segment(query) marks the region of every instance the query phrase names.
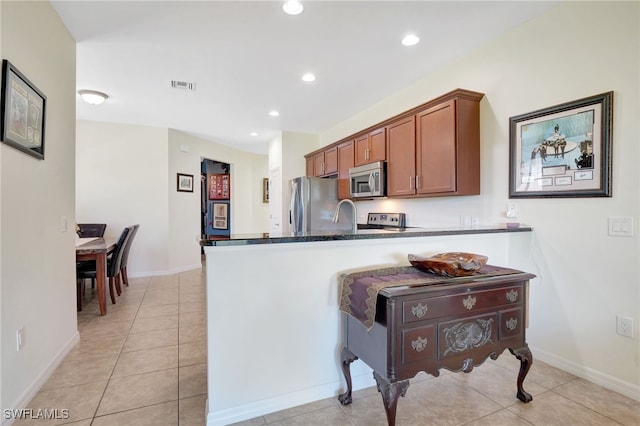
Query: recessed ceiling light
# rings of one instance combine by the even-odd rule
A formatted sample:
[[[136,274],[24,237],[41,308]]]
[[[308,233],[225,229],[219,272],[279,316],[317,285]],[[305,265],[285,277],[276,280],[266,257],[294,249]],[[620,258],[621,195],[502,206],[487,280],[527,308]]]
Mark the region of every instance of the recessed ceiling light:
[[[253,132],[249,134],[251,135],[249,136],[255,136],[253,137],[258,136],[258,133],[257,132]]]
[[[86,102],[93,105],[98,105],[103,103],[109,96],[101,92],[90,90],[79,90],[78,93],[82,98]]]
[[[316,76],[314,74],[310,73],[307,73],[302,76],[302,80],[306,82],[312,82],[316,80]]]
[[[269,112],[269,115],[275,117],[280,115],[278,111],[274,110],[273,110]]]
[[[301,14],[304,8],[302,4],[298,1],[294,0],[291,0],[287,1],[283,4],[283,8],[284,12],[290,15],[296,15]]]
[[[420,41],[419,37],[413,34],[409,34],[402,39],[402,44],[406,46],[412,46],[416,44]]]

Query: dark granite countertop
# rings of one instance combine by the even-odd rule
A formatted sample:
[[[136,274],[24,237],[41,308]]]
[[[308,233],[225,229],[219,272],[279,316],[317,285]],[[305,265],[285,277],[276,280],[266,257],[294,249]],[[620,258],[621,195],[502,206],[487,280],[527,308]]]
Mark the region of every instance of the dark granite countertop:
[[[499,233],[531,232],[532,228],[523,225],[518,228],[507,228],[503,225],[493,227],[484,227],[477,229],[442,229],[420,228],[407,228],[395,230],[391,229],[362,229],[355,232],[351,231],[339,232],[334,231],[326,232],[319,232],[282,234],[264,233],[231,235],[228,239],[223,240],[219,239],[201,239],[200,246],[229,246],[286,243],[298,243],[324,241],[377,239],[386,238],[419,237],[457,235],[465,235]]]

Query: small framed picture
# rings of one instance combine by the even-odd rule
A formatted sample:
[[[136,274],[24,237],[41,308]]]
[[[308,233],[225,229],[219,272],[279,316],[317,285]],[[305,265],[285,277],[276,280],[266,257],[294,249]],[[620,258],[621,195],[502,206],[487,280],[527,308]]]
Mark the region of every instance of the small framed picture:
[[[38,159],[44,160],[44,140],[46,96],[7,60],[3,60],[3,65],[1,102],[1,132],[2,142]]]
[[[177,191],[180,192],[193,192],[193,179],[194,179],[193,175],[184,174],[178,173],[177,176]]]
[[[267,178],[263,178],[262,193],[262,202],[265,203],[269,203],[269,179]]]
[[[222,203],[213,203],[213,229],[221,229],[225,230],[228,229],[228,204]]]
[[[613,91],[532,112],[510,118],[510,167],[509,198],[592,197],[611,197],[612,158],[611,153],[612,141]]]

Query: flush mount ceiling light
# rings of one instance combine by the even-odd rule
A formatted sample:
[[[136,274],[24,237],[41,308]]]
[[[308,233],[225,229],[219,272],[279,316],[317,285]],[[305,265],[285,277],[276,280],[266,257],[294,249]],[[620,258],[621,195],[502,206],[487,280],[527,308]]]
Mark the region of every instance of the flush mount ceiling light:
[[[250,136],[254,136],[252,137],[258,136],[258,133],[257,132],[254,132],[250,133]]]
[[[101,92],[90,90],[79,90],[78,93],[82,98],[86,102],[93,105],[98,105],[103,103],[109,96]]]
[[[402,40],[402,44],[406,46],[412,46],[416,44],[420,41],[419,37],[413,34],[408,34],[410,35],[406,35]]]
[[[284,12],[290,15],[296,15],[301,14],[304,8],[302,4],[298,1],[294,0],[291,0],[287,1],[283,4],[283,8]]]
[[[306,82],[312,82],[316,80],[316,76],[314,74],[310,73],[307,73],[302,76],[302,80]]]
[[[274,110],[273,110],[269,112],[269,115],[275,117],[280,115],[278,111]]]

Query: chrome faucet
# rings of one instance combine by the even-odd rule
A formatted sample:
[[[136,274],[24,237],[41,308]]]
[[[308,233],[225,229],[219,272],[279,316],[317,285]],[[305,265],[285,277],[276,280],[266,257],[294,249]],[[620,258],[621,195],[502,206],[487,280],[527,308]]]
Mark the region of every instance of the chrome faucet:
[[[351,205],[352,206],[353,218],[353,226],[352,230],[353,232],[357,232],[357,209],[355,204],[352,200],[348,199],[343,199],[338,203],[333,216],[332,220],[334,223],[338,223],[339,219],[339,215],[340,209],[343,204],[343,203],[347,203]]]

